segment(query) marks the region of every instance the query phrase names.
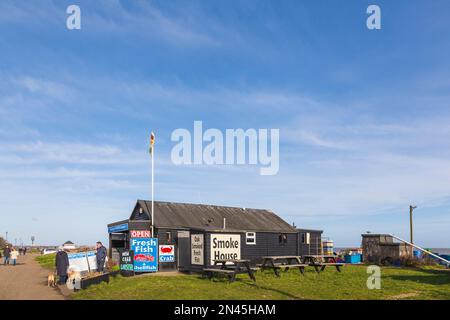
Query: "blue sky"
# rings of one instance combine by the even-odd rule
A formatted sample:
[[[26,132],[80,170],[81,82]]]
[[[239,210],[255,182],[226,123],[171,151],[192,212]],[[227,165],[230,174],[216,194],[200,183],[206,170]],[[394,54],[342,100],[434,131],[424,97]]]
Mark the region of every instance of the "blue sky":
[[[60,243],[67,240],[88,244],[107,237],[105,224],[127,218],[137,198],[150,198],[150,165],[147,151],[149,130],[157,132],[155,191],[157,200],[214,204],[271,209],[299,227],[322,229],[340,247],[360,244],[360,234],[366,231],[393,233],[408,238],[408,207],[412,202],[420,207],[415,211],[416,242],[429,247],[450,247],[450,60],[450,4],[446,1],[262,1],[130,1],[108,0],[84,1],[19,1],[1,0],[0,9],[0,233],[9,232],[9,238],[27,241],[34,234],[38,243]],[[192,128],[194,120],[202,120],[204,128],[280,128],[280,172],[274,176],[260,176],[258,166],[174,166],[170,159],[170,133],[177,128]],[[382,9],[382,30],[372,32],[366,28],[366,7],[377,3]],[[71,4],[81,5],[83,29],[70,31],[66,27],[66,7]]]

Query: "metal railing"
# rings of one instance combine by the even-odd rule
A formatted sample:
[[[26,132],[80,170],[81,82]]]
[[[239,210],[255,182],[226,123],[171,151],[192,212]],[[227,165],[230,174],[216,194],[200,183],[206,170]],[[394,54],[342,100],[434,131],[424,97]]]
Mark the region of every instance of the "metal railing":
[[[429,255],[446,263],[448,267],[449,265],[450,267],[450,261],[447,260],[425,249],[409,242],[396,236],[392,234],[391,235],[392,237],[413,247]]]

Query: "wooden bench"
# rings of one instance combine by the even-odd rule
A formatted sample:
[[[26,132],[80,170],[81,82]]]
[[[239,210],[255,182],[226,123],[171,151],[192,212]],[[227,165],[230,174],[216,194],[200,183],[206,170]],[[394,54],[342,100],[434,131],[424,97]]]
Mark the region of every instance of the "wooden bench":
[[[242,259],[221,259],[217,260],[214,260],[214,268],[204,268],[203,270],[210,280],[214,275],[223,275],[227,276],[230,282],[235,281],[236,275],[241,274],[246,274],[254,281],[256,281],[256,278],[254,274],[259,269],[250,267],[250,260]],[[216,266],[220,265],[220,267]]]
[[[317,272],[319,272],[319,268],[320,266],[320,271],[324,271],[324,269],[328,266],[335,266],[338,272],[341,272],[341,267],[342,267],[346,264],[342,263],[329,263],[325,262],[323,263],[310,263],[309,265],[314,267],[315,268]]]
[[[305,271],[305,267],[309,265],[305,264],[281,264],[277,265],[277,264],[272,268],[279,269],[286,269],[283,271],[287,272],[290,268],[299,268],[300,273],[303,275],[304,275]]]
[[[260,264],[262,270],[267,269],[272,269],[277,277],[280,277],[280,271],[282,268],[286,272],[291,268],[299,268],[300,273],[304,276],[305,268],[308,264],[302,263],[300,256],[267,256],[262,258],[264,263]]]
[[[230,282],[233,282],[235,279],[236,274],[234,270],[230,270],[215,268],[207,268],[203,269],[204,273],[206,273],[208,279],[212,279],[215,273],[216,274],[220,275],[221,274],[227,276]]]
[[[307,265],[312,266],[314,267],[316,272],[319,273],[324,270],[327,266],[335,266],[338,272],[341,272],[341,268],[346,264],[344,263],[336,262],[337,257],[334,255],[307,255],[303,257],[303,262],[309,264]]]

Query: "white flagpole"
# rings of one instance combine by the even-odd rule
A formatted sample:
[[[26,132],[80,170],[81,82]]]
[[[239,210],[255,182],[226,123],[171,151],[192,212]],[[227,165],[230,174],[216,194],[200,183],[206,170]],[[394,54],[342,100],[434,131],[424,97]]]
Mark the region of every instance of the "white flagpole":
[[[151,209],[152,231],[152,235],[153,239],[155,237],[154,232],[154,143],[151,147]]]

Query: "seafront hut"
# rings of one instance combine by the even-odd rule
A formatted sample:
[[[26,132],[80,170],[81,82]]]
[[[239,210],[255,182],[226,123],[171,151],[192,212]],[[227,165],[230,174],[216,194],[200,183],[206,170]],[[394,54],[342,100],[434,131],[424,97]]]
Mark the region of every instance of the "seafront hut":
[[[158,244],[169,250],[171,245],[174,250],[173,261],[159,261],[158,270],[200,271],[205,267],[213,265],[215,259],[250,259],[253,265],[259,262],[263,256],[301,255],[305,252],[319,253],[316,243],[320,243],[320,235],[323,231],[301,229],[297,229],[270,210],[200,204],[194,204],[154,201],[154,224],[151,219],[151,201],[138,200],[128,219],[108,224],[109,240],[109,257],[114,260],[119,260],[119,253],[130,249],[130,241],[134,236],[147,235],[158,239]],[[308,233],[310,243],[304,242]],[[154,235],[150,234],[153,226]]]

